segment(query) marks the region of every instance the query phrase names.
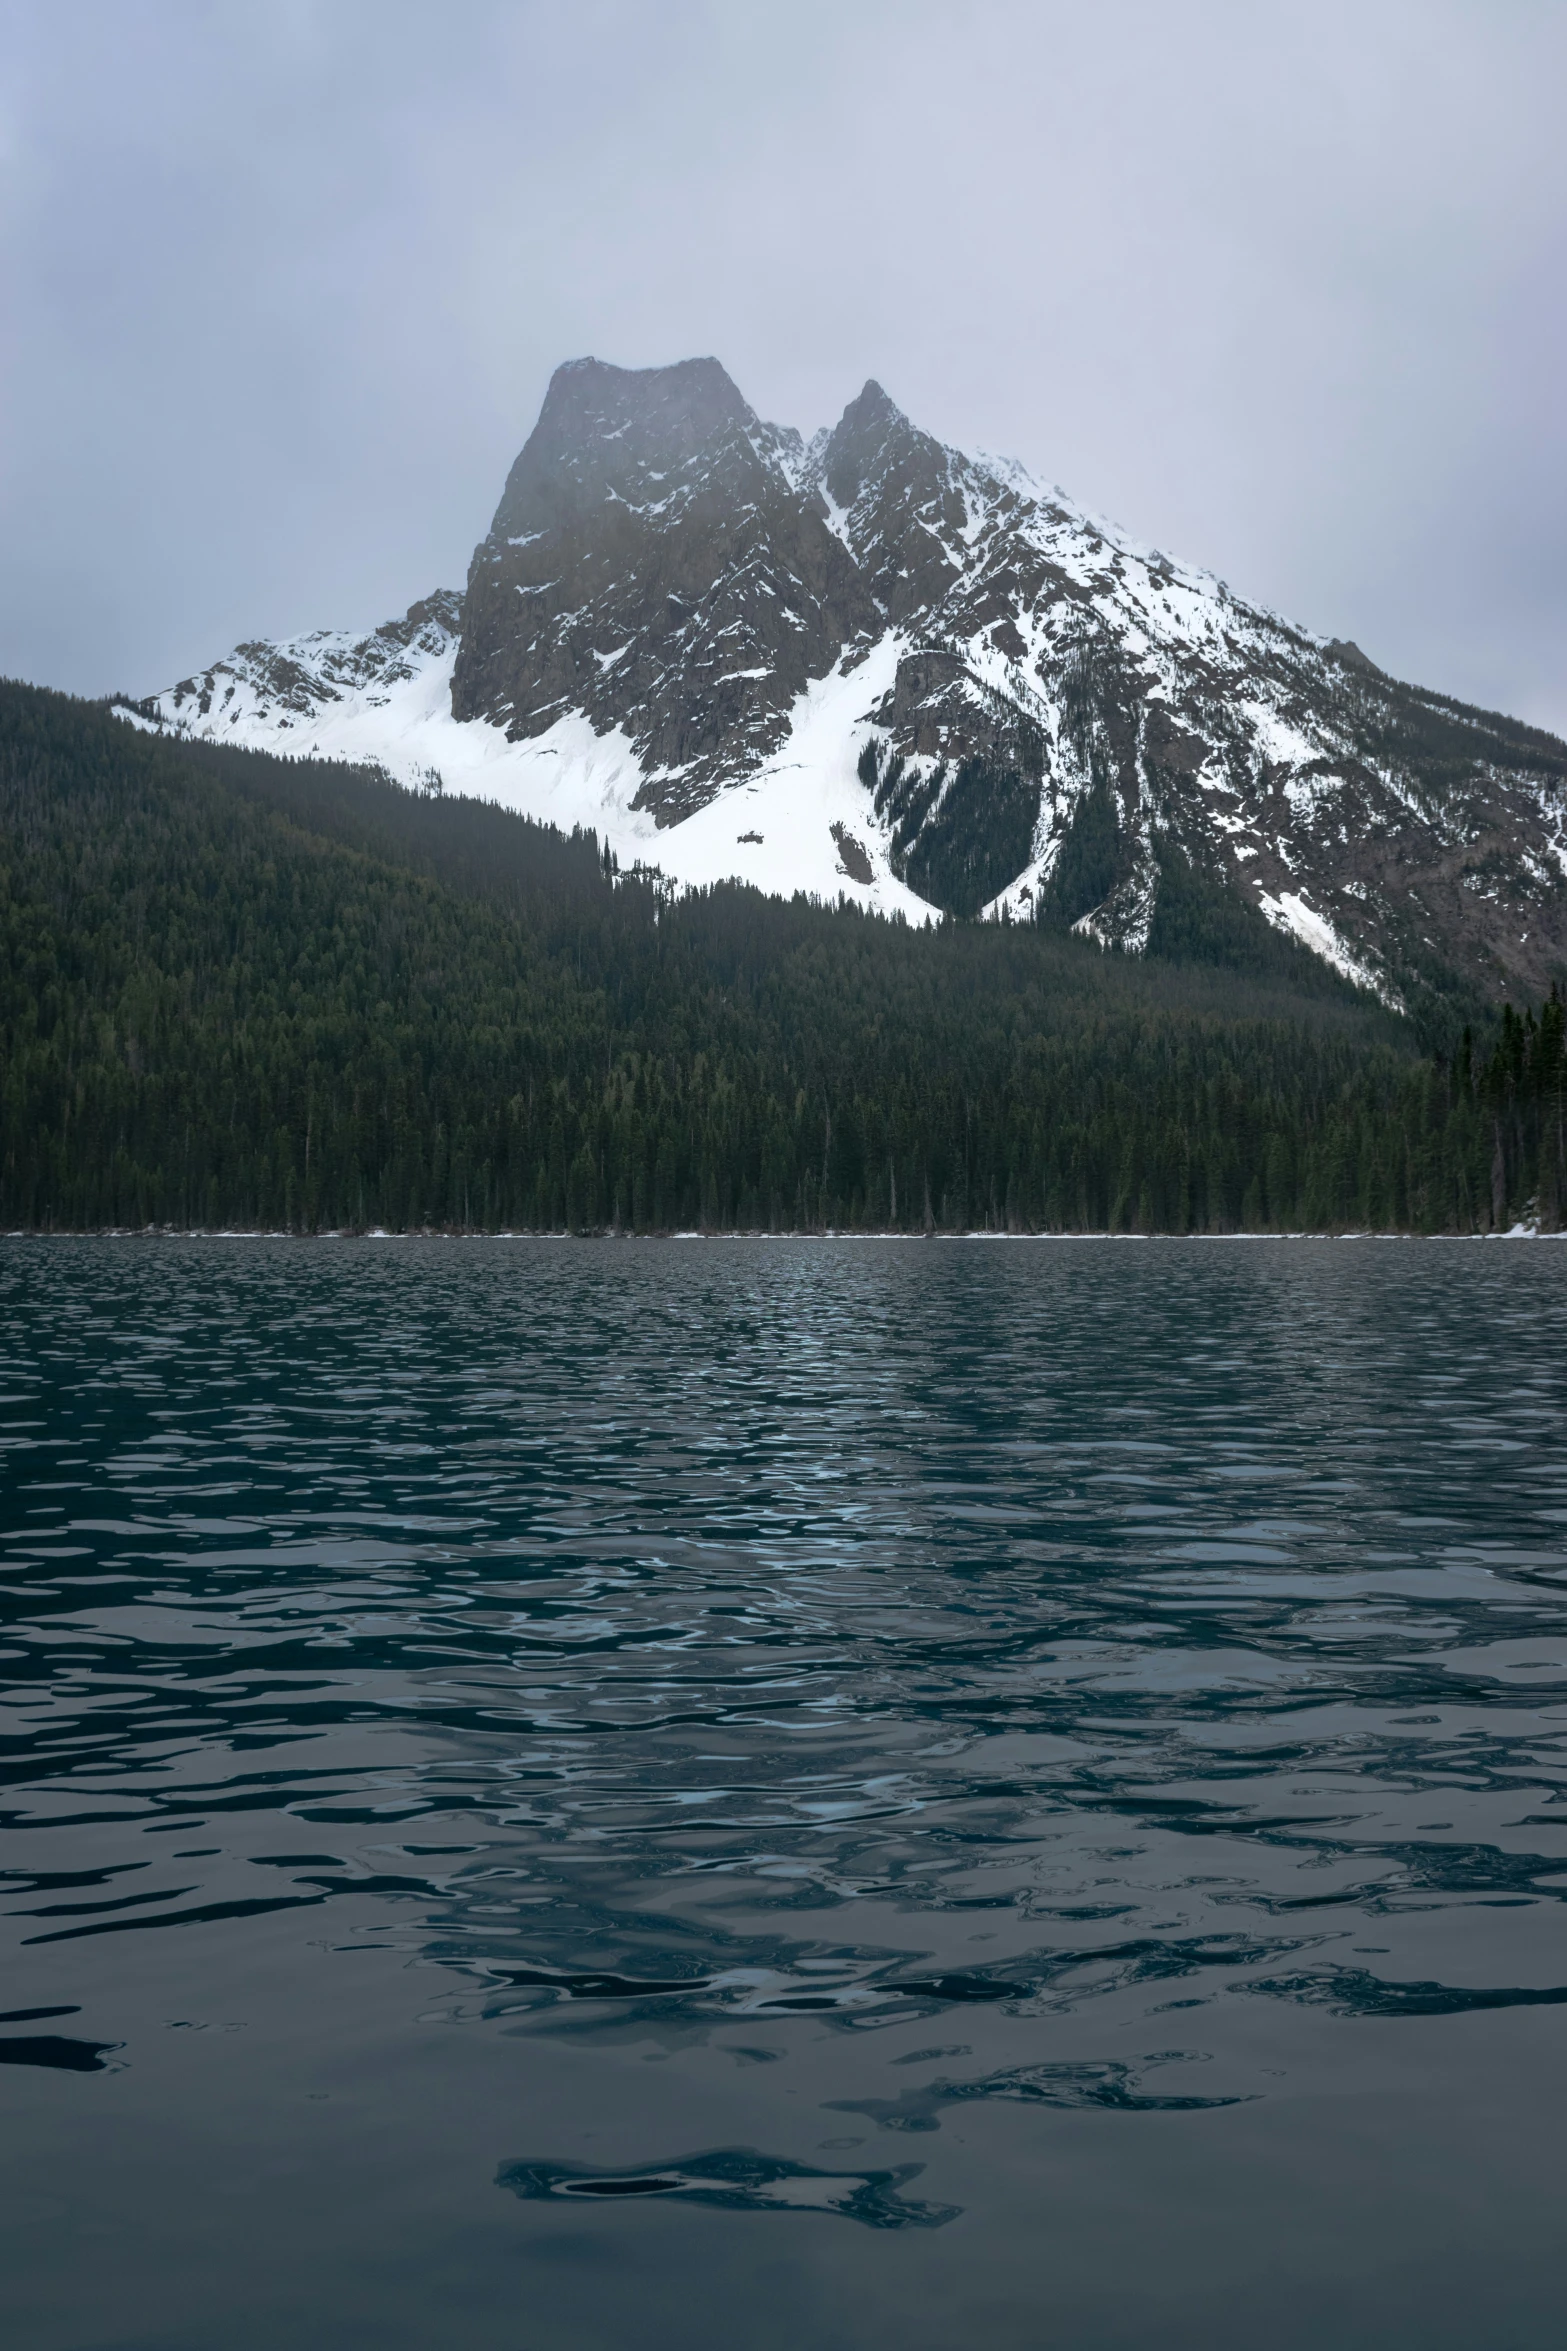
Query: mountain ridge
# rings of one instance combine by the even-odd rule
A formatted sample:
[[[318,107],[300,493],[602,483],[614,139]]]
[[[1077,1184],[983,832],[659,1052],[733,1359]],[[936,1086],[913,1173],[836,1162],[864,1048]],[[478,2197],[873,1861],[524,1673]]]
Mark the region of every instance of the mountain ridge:
[[[584,359],[558,369],[460,592],[442,591],[361,639],[331,633],[248,647],[120,713],[162,731],[376,762],[401,779],[486,795],[545,821],[592,824],[620,856],[694,885],[726,878],[847,898],[877,911],[1045,919],[1133,953],[1145,946],[1170,861],[1181,858],[1390,1004],[1538,994],[1567,966],[1567,747],[1540,731],[1389,678],[1349,641],[1317,637],[1092,516],[1012,463],[953,450],[917,428],[873,378],[813,440],[761,420],[715,358],[638,371]]]
[[[1506,1007],[1493,1044],[1422,1059],[1413,1032],[1228,893],[1171,862],[1143,957],[1107,955],[1059,928],[959,922],[918,928],[732,884],[678,894],[614,869],[591,833],[568,838],[472,797],[415,792],[362,769],[128,732],[103,707],[0,681],[0,1216],[11,1230],[330,1230],[1203,1232],[1559,1228],[1563,1209],[1561,996],[1519,1019]]]

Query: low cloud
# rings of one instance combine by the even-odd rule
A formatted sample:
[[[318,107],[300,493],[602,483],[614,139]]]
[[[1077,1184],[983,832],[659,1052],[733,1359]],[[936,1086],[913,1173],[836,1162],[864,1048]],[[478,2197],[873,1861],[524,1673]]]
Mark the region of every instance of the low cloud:
[[[0,9],[0,332],[0,669],[87,691],[154,688],[244,636],[374,621],[463,574],[555,363],[585,350],[631,365],[713,350],[762,412],[810,430],[875,374],[918,421],[953,441],[1004,449],[1137,531],[1405,675],[1567,730],[1561,561],[1567,502],[1559,417],[1567,158],[1555,117],[1567,62],[1567,17],[1555,6],[1375,5],[966,5],[521,5],[474,0],[442,18],[402,0],[303,0],[245,12],[191,0]]]

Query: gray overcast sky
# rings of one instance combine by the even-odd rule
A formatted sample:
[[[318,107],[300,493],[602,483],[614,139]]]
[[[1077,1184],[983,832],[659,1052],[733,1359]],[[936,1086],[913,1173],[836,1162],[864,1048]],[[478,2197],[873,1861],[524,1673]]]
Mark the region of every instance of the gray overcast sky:
[[[714,351],[763,415],[807,429],[834,418],[868,374],[942,438],[1010,453],[1137,532],[1410,677],[1567,731],[1566,8],[1562,0],[1032,0],[569,0],[0,0],[0,671],[91,692],[159,687],[243,637],[375,622],[464,573],[556,362],[587,351],[632,366]]]

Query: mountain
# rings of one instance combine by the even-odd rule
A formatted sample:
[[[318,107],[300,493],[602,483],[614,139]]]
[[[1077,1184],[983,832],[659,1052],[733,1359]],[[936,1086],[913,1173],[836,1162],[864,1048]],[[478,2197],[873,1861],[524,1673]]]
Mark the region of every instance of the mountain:
[[[1567,745],[1540,731],[1388,677],[1351,644],[1316,637],[1096,519],[1010,462],[955,451],[919,430],[873,382],[813,441],[759,420],[715,359],[631,372],[589,358],[558,369],[461,593],[440,592],[375,632],[250,645],[119,714],[158,731],[376,764],[400,780],[493,799],[538,819],[593,827],[619,857],[695,885],[732,877],[906,913],[1028,917],[1140,952],[1200,887],[1254,911],[1394,1006],[1539,995],[1567,965]]]
[[[135,1227],[790,1231],[1504,1229],[1517,1217],[1559,1228],[1567,1198],[1562,1132],[1563,999],[1503,1020],[1493,1049],[1422,1060],[1411,1027],[1251,913],[1245,968],[1160,953],[1161,905],[1149,954],[1112,956],[1058,926],[962,922],[913,926],[731,884],[682,895],[609,867],[601,848],[470,797],[413,791],[357,768],[130,732],[101,707],[0,680],[0,1230]],[[1172,867],[1169,899],[1189,912],[1202,892]]]

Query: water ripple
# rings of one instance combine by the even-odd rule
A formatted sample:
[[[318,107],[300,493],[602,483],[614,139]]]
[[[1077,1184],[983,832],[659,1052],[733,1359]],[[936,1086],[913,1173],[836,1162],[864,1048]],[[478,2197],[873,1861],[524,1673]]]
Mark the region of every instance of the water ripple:
[[[407,2015],[553,2068],[720,2056],[748,2102],[706,2156],[601,2162],[564,2087],[529,2108],[555,2150],[499,2171],[523,2201],[610,2211],[653,2198],[712,2212],[787,2208],[923,2229],[985,2200],[960,2171],[929,2204],[905,2197],[910,2167],[815,2164],[824,2115],[970,2143],[1005,2112],[1042,2134],[1094,2116],[1125,2133],[1264,2110],[1305,2073],[1330,2078],[1345,2033],[1415,2033],[1563,2002],[1567,1764],[1567,1251],[1431,1243],[1031,1248],[127,1242],[11,1245],[0,1267],[0,1914],[16,2001],[0,2063],[138,2078],[177,2000],[200,2025],[283,1983],[293,2015],[349,2020],[351,1970],[383,1954]],[[614,2112],[642,2150],[679,2141],[627,2074]],[[1171,2011],[1200,2022],[1200,2047],[1147,2050]],[[28,2018],[83,2012],[99,2039],[16,2030]]]

